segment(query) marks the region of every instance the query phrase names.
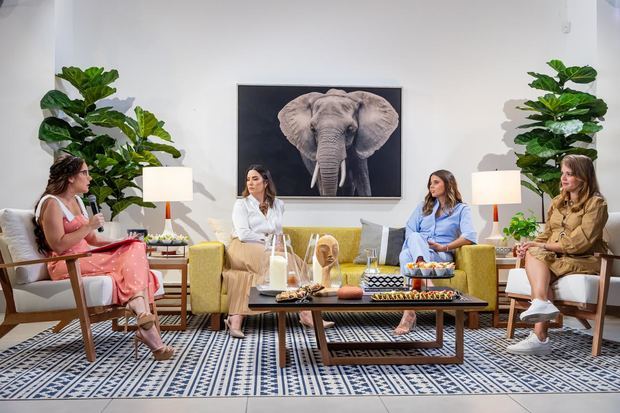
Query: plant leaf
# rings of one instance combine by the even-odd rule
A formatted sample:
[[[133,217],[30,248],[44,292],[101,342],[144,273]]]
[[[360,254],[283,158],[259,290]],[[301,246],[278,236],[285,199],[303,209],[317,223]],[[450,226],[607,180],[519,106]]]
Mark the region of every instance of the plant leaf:
[[[542,195],[543,193],[543,192],[530,182],[523,180],[521,180],[521,185],[529,189],[539,195]]]
[[[547,65],[548,65],[559,73],[563,73],[566,68],[562,61],[560,60],[555,59],[548,62],[547,61]]]
[[[567,81],[571,81],[575,83],[583,84],[593,82],[596,78],[597,74],[596,70],[589,66],[585,66],[581,67],[577,66],[568,67],[563,71],[562,76]]]
[[[589,134],[598,132],[603,129],[603,127],[593,122],[586,122],[583,124],[583,128],[579,131],[582,133]]]
[[[119,200],[113,204],[111,208],[112,210],[112,219],[116,216],[121,212],[128,207],[132,205],[136,205],[149,208],[155,208],[155,205],[152,203],[143,201],[141,197],[135,196],[129,196]]]
[[[60,142],[68,140],[72,140],[72,128],[70,124],[60,118],[52,117],[48,117],[43,120],[40,126],[38,135],[40,140],[50,143],[51,142]]]
[[[546,91],[548,91],[560,94],[562,92],[562,88],[556,80],[549,76],[544,74],[540,74],[532,72],[527,72],[532,76],[536,77],[536,80],[535,80],[529,84],[530,87]]]
[[[142,138],[145,138],[152,135],[154,130],[158,127],[158,121],[152,113],[142,109],[141,107],[137,106],[135,109],[137,125],[137,135]]]
[[[43,97],[40,102],[40,108],[50,110],[61,110],[68,114],[84,114],[85,108],[83,100],[72,100],[63,92],[56,90],[49,90]]]
[[[125,121],[125,116],[123,113],[113,110],[109,107],[102,107],[104,108],[99,108],[85,116],[84,120],[98,126],[106,127],[110,128],[115,127],[120,127]]]
[[[109,96],[115,93],[116,89],[109,86],[103,85],[99,85],[84,89],[80,91],[81,95],[84,97],[85,103],[88,106],[98,101],[99,100]]]
[[[160,151],[165,152],[170,154],[175,158],[179,158],[181,155],[180,151],[175,148],[174,146],[165,144],[161,144],[149,142],[144,142],[143,145],[144,148],[150,151]]]

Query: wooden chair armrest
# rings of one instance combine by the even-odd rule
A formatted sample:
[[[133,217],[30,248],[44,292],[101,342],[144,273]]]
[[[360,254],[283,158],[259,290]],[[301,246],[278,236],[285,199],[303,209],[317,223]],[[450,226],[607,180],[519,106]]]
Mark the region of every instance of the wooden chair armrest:
[[[611,254],[599,253],[597,253],[593,254],[597,257],[603,258],[616,259],[620,259],[620,256]]]
[[[4,264],[0,264],[0,268],[9,268],[18,266],[31,265],[35,264],[62,261],[74,260],[93,255],[89,252],[85,253],[60,256],[41,259],[16,262],[8,263]]]

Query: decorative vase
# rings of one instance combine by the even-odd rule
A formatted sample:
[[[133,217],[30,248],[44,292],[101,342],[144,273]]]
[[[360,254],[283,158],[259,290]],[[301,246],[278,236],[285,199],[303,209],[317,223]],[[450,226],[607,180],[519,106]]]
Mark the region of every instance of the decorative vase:
[[[290,237],[285,234],[273,234],[268,237],[265,246],[262,266],[264,274],[262,282],[262,287],[266,289],[275,290],[279,290],[294,289],[307,282],[300,267],[303,264],[300,258],[296,256],[290,242]]]

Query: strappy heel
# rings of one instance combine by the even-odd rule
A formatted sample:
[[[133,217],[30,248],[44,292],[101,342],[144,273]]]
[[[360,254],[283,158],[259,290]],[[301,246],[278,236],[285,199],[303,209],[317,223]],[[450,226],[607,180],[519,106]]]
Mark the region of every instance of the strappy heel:
[[[401,320],[401,321],[394,331],[394,335],[398,336],[407,334],[413,330],[417,325],[417,315],[414,311],[413,316],[405,321]]]
[[[304,319],[300,317],[299,321],[301,325],[306,326],[304,327],[314,328],[314,325],[312,321],[309,322]],[[326,329],[331,328],[335,326],[335,322],[331,321],[322,320],[323,324],[323,328]]]
[[[134,341],[135,359],[138,360],[138,349],[140,344],[144,344],[148,347],[156,361],[162,361],[167,360],[173,357],[174,353],[174,348],[165,344],[161,347],[157,349],[153,350],[140,335],[141,333],[139,335],[140,330],[137,330],[134,336]]]
[[[128,320],[130,316],[135,317],[138,328],[146,330],[150,329],[156,321],[155,315],[145,312],[138,314],[129,306],[129,303],[134,300],[140,298],[144,299],[146,305],[148,306],[147,302],[145,298],[141,293],[129,299],[126,304],[125,309],[125,333],[127,333]]]

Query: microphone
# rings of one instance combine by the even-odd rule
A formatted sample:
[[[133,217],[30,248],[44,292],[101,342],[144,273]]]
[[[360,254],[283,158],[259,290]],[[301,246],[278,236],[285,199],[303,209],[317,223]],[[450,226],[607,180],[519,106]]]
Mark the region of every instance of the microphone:
[[[95,215],[99,213],[99,208],[96,201],[96,196],[94,195],[89,195],[88,198],[91,210],[92,210],[93,215]],[[102,227],[97,228],[98,232],[103,232],[104,228]]]

